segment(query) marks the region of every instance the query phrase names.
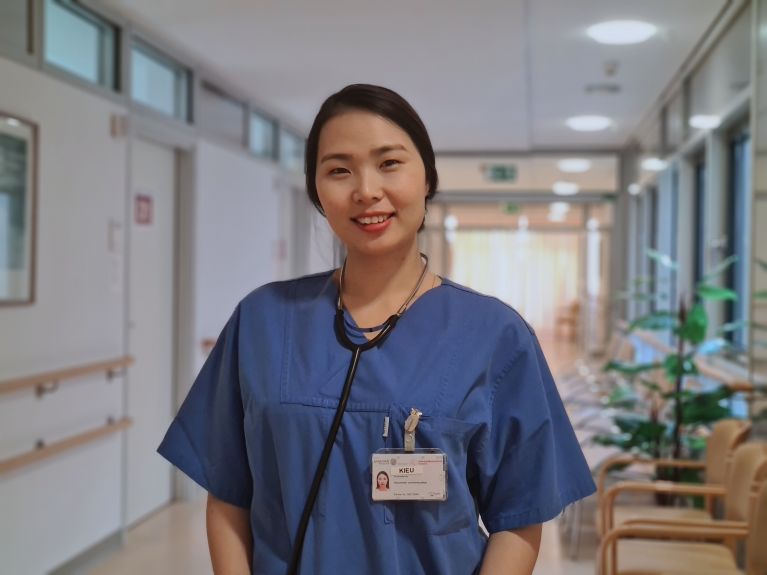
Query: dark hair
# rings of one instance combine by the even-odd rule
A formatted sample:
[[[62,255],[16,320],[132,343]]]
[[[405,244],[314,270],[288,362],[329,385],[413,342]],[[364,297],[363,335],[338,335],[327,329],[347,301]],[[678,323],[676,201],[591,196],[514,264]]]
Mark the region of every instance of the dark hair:
[[[388,488],[389,486],[389,478],[388,474],[384,471],[382,470],[381,472],[380,470],[376,476],[376,484],[378,479],[381,475],[384,475],[386,478],[386,483]]]
[[[307,193],[311,201],[320,213],[324,213],[318,197],[316,182],[317,159],[320,133],[325,124],[334,117],[351,110],[362,110],[381,116],[394,123],[407,133],[415,145],[425,166],[426,178],[429,189],[426,199],[430,200],[437,192],[438,180],[434,151],[426,128],[417,113],[407,101],[394,91],[383,87],[366,84],[352,84],[327,98],[315,118],[307,139],[305,158],[305,173]]]

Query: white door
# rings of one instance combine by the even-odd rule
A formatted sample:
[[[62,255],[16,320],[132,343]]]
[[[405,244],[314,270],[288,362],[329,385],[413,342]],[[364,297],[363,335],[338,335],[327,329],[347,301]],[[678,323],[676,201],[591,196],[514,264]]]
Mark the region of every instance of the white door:
[[[131,524],[168,503],[171,498],[171,467],[155,452],[168,425],[173,406],[174,324],[174,307],[176,160],[173,149],[136,139],[132,148],[131,176],[132,180],[130,216],[129,353],[136,359],[129,376],[127,409],[134,422],[127,435],[127,524]]]

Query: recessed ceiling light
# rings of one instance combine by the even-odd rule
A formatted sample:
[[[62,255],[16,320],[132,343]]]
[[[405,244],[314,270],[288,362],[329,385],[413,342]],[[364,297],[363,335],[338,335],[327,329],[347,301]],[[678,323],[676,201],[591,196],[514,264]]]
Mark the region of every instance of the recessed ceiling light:
[[[637,183],[633,183],[628,186],[628,190],[629,194],[634,195],[638,195],[641,191],[641,186]]]
[[[689,120],[689,125],[694,128],[699,129],[716,129],[721,123],[721,117],[717,115],[710,115],[701,114],[692,116]]]
[[[8,126],[17,127],[21,125],[20,121],[14,118],[9,117],[5,119],[5,122]]]
[[[558,181],[554,183],[552,188],[553,192],[558,195],[567,196],[577,194],[579,190],[579,186],[575,182],[562,181]]]
[[[650,157],[645,159],[641,163],[642,169],[649,171],[655,172],[659,172],[664,170],[668,166],[667,162],[659,158],[655,157]]]
[[[566,123],[568,127],[576,131],[590,132],[603,130],[607,128],[611,125],[611,120],[605,116],[593,115],[584,115],[582,116],[575,116],[567,119]]]
[[[451,214],[446,216],[444,220],[444,225],[445,229],[453,231],[457,229],[459,223],[458,219],[455,215]]]
[[[625,45],[641,43],[655,35],[657,31],[657,27],[652,24],[646,22],[633,20],[617,20],[603,22],[590,26],[586,32],[591,38],[600,43],[614,45]]]
[[[570,209],[570,205],[566,202],[559,201],[557,202],[552,202],[550,205],[550,212],[564,215],[564,214],[568,213]]]
[[[566,217],[564,213],[562,213],[550,211],[547,215],[548,222],[549,221],[553,223],[560,223],[565,221],[565,217]]]
[[[568,158],[559,161],[557,165],[559,170],[566,173],[582,173],[587,171],[591,168],[592,164],[591,160],[580,158]]]

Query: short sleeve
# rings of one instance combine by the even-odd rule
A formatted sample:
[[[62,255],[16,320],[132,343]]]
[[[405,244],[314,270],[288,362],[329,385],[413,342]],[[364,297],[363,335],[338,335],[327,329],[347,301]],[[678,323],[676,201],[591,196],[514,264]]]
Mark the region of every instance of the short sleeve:
[[[567,505],[594,492],[595,485],[536,337],[527,326],[515,327],[514,335],[504,342],[507,360],[494,370],[491,403],[491,421],[476,454],[479,511],[485,525],[491,533],[545,522],[557,516]]]
[[[233,505],[246,508],[250,506],[252,491],[252,481],[248,463],[243,425],[244,411],[239,376],[237,344],[238,340],[239,306],[224,328],[169,428],[158,450],[160,454],[214,496]]]

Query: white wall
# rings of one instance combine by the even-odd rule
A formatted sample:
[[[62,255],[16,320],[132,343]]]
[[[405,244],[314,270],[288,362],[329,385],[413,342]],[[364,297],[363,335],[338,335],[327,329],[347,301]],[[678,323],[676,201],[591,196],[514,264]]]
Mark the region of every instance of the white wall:
[[[109,224],[114,221],[124,231],[124,206],[126,171],[126,141],[109,136],[110,115],[125,113],[119,106],[11,62],[0,58],[0,110],[32,120],[39,126],[39,177],[36,239],[37,301],[32,305],[0,309],[0,380],[122,355],[124,311],[121,283],[114,284],[113,256],[108,253]],[[120,528],[121,516],[121,442],[119,434],[0,478],[0,571],[20,575],[43,573]],[[105,424],[107,416],[121,417],[122,381],[105,382],[103,375],[65,384],[55,393],[38,400],[32,391],[0,396],[0,460],[31,449],[39,438],[50,441]]]
[[[110,137],[110,116],[130,113],[117,104],[42,73],[0,58],[0,110],[38,122],[40,147],[37,231],[37,301],[31,306],[0,308],[0,380],[121,356],[125,349],[127,285],[124,271],[128,156],[128,140]],[[179,239],[177,400],[183,399],[203,361],[202,338],[216,338],[237,302],[255,287],[280,278],[326,269],[332,265],[332,238],[325,223],[305,211],[310,249],[298,249],[293,238],[297,222],[291,211],[304,200],[299,179],[230,145],[199,138],[180,157]],[[7,475],[0,475],[0,572],[18,575],[40,575],[63,564],[122,529],[124,446],[119,434]],[[64,384],[56,393],[37,399],[32,391],[0,397],[0,460],[31,450],[39,437],[51,442],[103,424],[108,416],[120,418],[125,390],[120,378],[108,383],[98,375]],[[116,254],[108,252],[110,227],[116,235]],[[188,482],[179,481],[181,497],[190,494]],[[297,252],[307,256],[297,261]]]

